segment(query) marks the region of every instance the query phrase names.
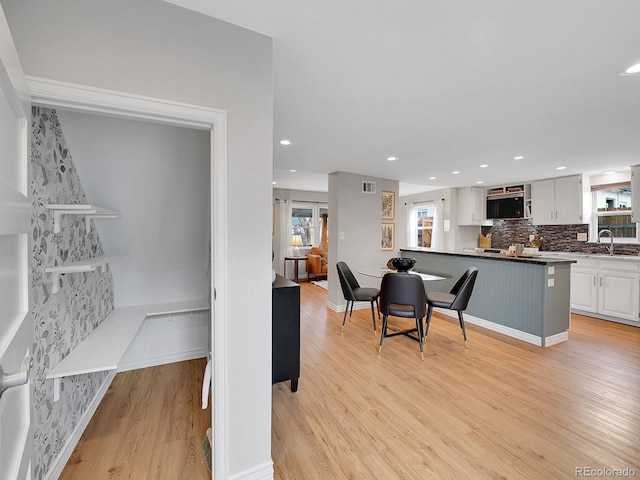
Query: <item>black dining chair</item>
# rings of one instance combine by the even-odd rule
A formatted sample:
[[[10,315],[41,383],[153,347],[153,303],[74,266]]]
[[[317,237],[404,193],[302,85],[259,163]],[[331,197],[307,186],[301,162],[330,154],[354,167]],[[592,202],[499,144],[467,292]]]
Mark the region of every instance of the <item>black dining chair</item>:
[[[465,344],[465,348],[468,348],[465,326],[462,312],[466,309],[469,301],[472,294],[478,271],[477,267],[469,267],[463,275],[458,280],[449,293],[439,292],[430,292],[426,294],[427,312],[426,328],[424,338],[426,340],[428,335],[433,308],[443,308],[457,311],[460,326],[462,331]]]
[[[403,335],[418,341],[420,348],[421,359],[424,360],[422,336],[422,320],[426,314],[426,295],[424,285],[421,277],[408,273],[388,273],[383,276],[380,292],[380,310],[383,316],[383,321],[378,352],[380,353],[385,338],[399,335]],[[415,319],[416,324],[415,328],[388,333],[388,320],[389,316]],[[417,332],[417,337],[411,334]]]
[[[376,288],[361,287],[353,274],[351,270],[345,262],[341,261],[336,265],[341,287],[344,297],[347,302],[342,324],[342,332],[346,321],[347,310],[351,318],[354,303],[357,301],[366,301],[371,303],[371,310],[374,332],[374,336],[377,335],[377,328],[374,307],[374,301],[379,315],[378,298],[380,294],[380,290]]]

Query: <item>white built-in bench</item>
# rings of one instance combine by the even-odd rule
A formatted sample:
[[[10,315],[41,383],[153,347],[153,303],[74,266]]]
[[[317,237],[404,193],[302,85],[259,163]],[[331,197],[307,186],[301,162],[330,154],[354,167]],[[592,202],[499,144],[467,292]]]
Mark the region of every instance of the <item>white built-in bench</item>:
[[[60,396],[60,378],[65,377],[102,371],[116,371],[127,349],[140,329],[146,317],[202,311],[209,310],[209,303],[207,299],[193,300],[116,308],[110,313],[98,327],[47,374],[46,379],[54,379],[54,401],[58,401]]]

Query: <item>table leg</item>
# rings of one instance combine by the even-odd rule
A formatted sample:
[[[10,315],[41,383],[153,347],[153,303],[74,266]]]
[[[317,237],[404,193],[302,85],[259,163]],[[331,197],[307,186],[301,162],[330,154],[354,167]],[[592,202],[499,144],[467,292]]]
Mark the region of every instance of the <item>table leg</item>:
[[[297,283],[299,283],[298,278],[298,269],[299,261],[300,260],[296,259],[294,261],[294,281]]]

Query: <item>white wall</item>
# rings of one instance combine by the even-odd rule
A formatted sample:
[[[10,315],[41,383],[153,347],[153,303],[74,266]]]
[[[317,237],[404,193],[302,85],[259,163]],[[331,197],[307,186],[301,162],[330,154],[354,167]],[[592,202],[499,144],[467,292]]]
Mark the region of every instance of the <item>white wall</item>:
[[[293,202],[298,201],[308,202],[327,203],[328,201],[328,192],[321,192],[300,190],[288,189],[273,188],[273,199],[286,199]]]
[[[226,401],[228,407],[228,439],[218,439],[228,446],[228,476],[239,476],[253,468],[263,468],[271,462],[271,365],[271,271],[270,266],[273,110],[272,81],[272,42],[270,38],[157,0],[113,0],[106,2],[99,0],[33,0],[28,2],[1,0],[26,74],[30,75],[228,110],[227,214],[229,221],[227,237],[229,274],[227,289],[229,311],[226,344],[228,355]],[[252,211],[252,222],[237,221]]]
[[[345,302],[339,283],[335,266],[338,261],[345,261],[353,271],[361,285],[379,287],[380,279],[364,277],[355,273],[358,267],[386,264],[389,258],[396,256],[399,246],[398,241],[403,242],[397,238],[393,251],[381,251],[381,208],[382,204],[381,195],[382,190],[396,193],[395,220],[385,220],[384,223],[396,223],[396,236],[399,231],[397,220],[402,217],[398,202],[398,181],[365,176],[342,172],[334,172],[329,175],[329,249],[328,306],[335,310],[344,310]],[[376,183],[376,194],[362,193],[362,181],[371,181]]]
[[[209,197],[209,132],[122,119],[58,110],[58,115],[89,203],[119,211],[118,219],[94,220],[106,253],[110,255],[127,253],[128,257],[111,265],[114,278],[116,307],[203,298],[208,298],[207,268]]]

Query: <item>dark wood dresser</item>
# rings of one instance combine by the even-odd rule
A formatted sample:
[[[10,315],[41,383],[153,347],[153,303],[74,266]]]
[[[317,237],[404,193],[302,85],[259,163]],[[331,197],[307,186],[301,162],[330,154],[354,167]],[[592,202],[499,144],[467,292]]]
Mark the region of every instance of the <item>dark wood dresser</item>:
[[[296,393],[298,386],[298,381],[300,374],[300,286],[296,283],[278,275],[272,285],[272,385],[287,380],[291,380],[291,391]]]

